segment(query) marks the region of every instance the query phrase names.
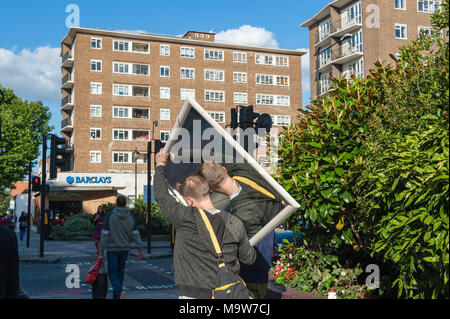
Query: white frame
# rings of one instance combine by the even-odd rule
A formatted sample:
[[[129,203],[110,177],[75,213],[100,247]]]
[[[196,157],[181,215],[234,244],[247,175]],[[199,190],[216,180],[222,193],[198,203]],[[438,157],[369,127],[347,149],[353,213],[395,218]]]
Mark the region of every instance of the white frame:
[[[170,99],[171,94],[171,90],[170,87],[160,87],[160,99]],[[166,97],[166,93],[168,93],[168,97]],[[163,94],[162,95],[163,90],[165,93]]]
[[[116,39],[113,39],[112,49],[116,52],[125,52],[143,54],[150,54],[150,43],[145,41],[132,41]],[[148,48],[147,52],[133,51],[132,46],[133,48],[133,43],[138,43],[145,44],[149,47]],[[115,43],[118,42],[123,42],[124,44],[127,43],[128,45],[128,50],[121,50],[115,49]]]
[[[195,59],[195,48],[193,47],[182,46],[181,48],[180,46],[180,57],[184,58]],[[190,51],[188,52],[192,52],[192,56],[190,55],[182,55],[182,50],[185,49],[185,53],[187,48]]]
[[[159,76],[163,78],[170,78],[170,74],[171,74],[170,70],[170,66],[162,65],[160,65],[159,70],[160,70],[159,72]],[[167,68],[168,70],[169,75],[168,76],[164,75],[161,75],[161,69],[163,68]]]
[[[93,164],[101,164],[102,152],[100,151],[90,151],[89,156],[90,154],[90,163]],[[92,157],[92,153],[96,153],[96,156],[99,155],[99,159],[101,160],[97,161],[91,161]]]
[[[170,56],[170,45],[164,44],[160,44],[160,56]],[[161,50],[164,46],[164,51],[168,48],[168,54],[165,54],[166,53],[165,51],[163,55],[162,53],[161,55],[162,50],[161,52]]]
[[[400,1],[401,5],[402,3],[403,5],[404,6],[399,8],[395,7],[395,3],[397,0],[393,0],[394,2],[394,9],[399,10],[407,11],[405,10],[407,10],[406,5],[407,5],[406,0],[399,0],[397,1]]]
[[[170,121],[171,115],[171,111],[170,109],[160,108],[160,121]],[[167,115],[168,113],[168,119],[166,118],[162,118],[163,113],[164,114]]]
[[[102,116],[102,105],[96,105],[92,104],[94,105],[90,105],[90,118],[101,118]],[[92,116],[92,108],[95,107],[96,113],[99,108],[100,111],[100,115],[98,116]]]
[[[102,140],[102,128],[97,128],[91,127],[90,130],[90,140],[93,141],[97,141]],[[101,132],[100,133],[100,137],[98,138],[94,137],[94,139],[91,134],[93,129],[94,131],[95,129],[95,136],[97,135],[97,131]]]
[[[133,162],[132,156],[132,152],[126,151],[113,151],[112,153],[111,160],[113,164],[132,164]],[[114,155],[116,154],[127,154],[129,159],[129,161],[127,162],[115,162],[114,159]]]
[[[204,100],[205,102],[218,103],[225,103],[225,91],[219,90],[215,90],[205,89],[204,92]],[[206,98],[207,92],[216,94],[217,93],[222,94],[223,96],[223,100],[221,101],[211,100],[207,100]]]
[[[187,98],[178,116],[174,126],[163,150],[163,154],[168,154],[173,146],[175,142],[191,108],[194,108],[222,137],[226,142],[233,146],[237,153],[241,156],[279,193],[286,203],[286,206],[254,236],[250,240],[250,244],[254,246],[271,232],[287,218],[299,208],[300,206],[295,199],[264,170],[251,155],[247,153],[239,143],[233,139],[231,135],[223,128],[205,111],[201,105],[191,98]],[[180,202],[185,204],[184,200],[176,190],[172,189],[171,190],[180,201]]]
[[[184,67],[180,67],[180,79],[184,79],[193,80],[195,79],[195,68]],[[190,77],[182,76],[182,73],[183,69],[188,71],[192,71],[192,73],[193,77]],[[186,71],[185,74],[186,76]]]
[[[101,95],[102,93],[102,83],[100,82],[90,82],[90,94],[97,95]],[[95,91],[97,92],[92,92],[92,86],[95,85]]]
[[[90,48],[93,49],[98,50],[102,50],[102,38],[95,37],[91,37]],[[92,42],[93,40],[100,40],[100,47],[92,47]],[[96,45],[98,42],[96,41]]]
[[[102,72],[103,68],[102,60],[92,59],[90,61],[90,71],[93,72]],[[93,62],[94,62],[97,69],[98,64],[99,62],[100,64],[100,70],[93,70],[92,68]]]
[[[407,28],[407,24],[395,23],[394,33],[395,37],[395,39],[403,40],[407,40],[408,39]],[[402,30],[401,28],[403,27],[405,28],[404,33],[405,31],[405,37],[397,37],[397,27],[400,27],[400,34]]]
[[[207,81],[220,82],[224,82],[225,80],[225,72],[224,70],[210,69],[204,69],[204,80]],[[207,74],[209,75],[213,74],[213,78],[208,78],[207,80]],[[216,77],[220,78],[220,74],[222,74],[222,79],[216,79]]]

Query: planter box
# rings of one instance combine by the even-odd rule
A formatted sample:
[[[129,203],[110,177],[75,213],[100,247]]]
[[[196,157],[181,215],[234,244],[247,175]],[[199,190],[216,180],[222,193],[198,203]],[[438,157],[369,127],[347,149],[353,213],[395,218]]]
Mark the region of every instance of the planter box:
[[[328,299],[327,296],[318,295],[308,292],[303,292],[299,290],[293,289],[289,287],[286,287],[286,289],[282,294],[281,299]]]

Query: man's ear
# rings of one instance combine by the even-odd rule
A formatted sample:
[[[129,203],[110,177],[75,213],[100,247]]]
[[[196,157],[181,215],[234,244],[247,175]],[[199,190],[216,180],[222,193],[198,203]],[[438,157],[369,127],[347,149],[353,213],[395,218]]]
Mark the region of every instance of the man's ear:
[[[228,176],[228,170],[223,166],[221,167],[224,169]]]

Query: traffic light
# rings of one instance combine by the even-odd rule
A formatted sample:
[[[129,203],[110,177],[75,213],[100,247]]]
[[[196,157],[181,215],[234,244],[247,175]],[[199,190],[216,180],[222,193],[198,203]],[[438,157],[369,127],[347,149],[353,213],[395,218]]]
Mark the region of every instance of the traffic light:
[[[51,139],[50,160],[50,175],[49,179],[55,179],[57,176],[57,168],[60,167],[64,167],[65,165],[65,161],[64,157],[62,158],[58,158],[58,156],[64,156],[66,153],[65,145],[67,144],[66,139],[58,137],[55,135],[51,135]],[[63,147],[59,147],[60,145],[64,145]]]
[[[32,176],[32,181],[31,179],[32,186],[32,190],[33,192],[37,192],[40,191],[41,181],[40,182],[40,177],[38,176]]]
[[[273,124],[271,115],[269,114],[266,113],[262,114],[256,119],[255,126],[256,129],[258,134],[261,136],[264,133],[259,131],[260,128],[263,128],[267,131],[265,132],[269,134]]]
[[[253,111],[253,105],[250,105],[246,107],[241,106],[240,109],[240,115],[239,124],[241,129],[244,130],[254,127],[254,120],[260,116],[260,114]]]
[[[232,108],[231,111],[231,122],[230,126],[232,130],[237,129],[238,125],[238,121],[237,112],[235,108]]]

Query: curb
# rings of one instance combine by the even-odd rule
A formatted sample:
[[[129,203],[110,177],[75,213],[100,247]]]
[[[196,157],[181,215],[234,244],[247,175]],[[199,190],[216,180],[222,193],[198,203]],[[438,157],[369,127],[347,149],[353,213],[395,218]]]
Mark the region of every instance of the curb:
[[[58,257],[42,257],[44,258],[38,257],[19,257],[19,261],[20,263],[29,264],[55,264],[60,262],[60,258]]]

